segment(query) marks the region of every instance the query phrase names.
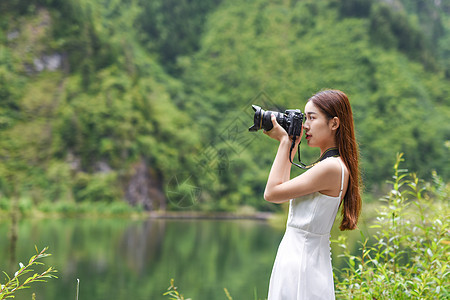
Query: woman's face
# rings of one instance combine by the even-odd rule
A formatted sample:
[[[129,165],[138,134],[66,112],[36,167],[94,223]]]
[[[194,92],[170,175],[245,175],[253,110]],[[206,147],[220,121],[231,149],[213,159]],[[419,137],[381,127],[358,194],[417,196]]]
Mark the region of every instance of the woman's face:
[[[312,101],[308,101],[305,107],[306,120],[303,125],[305,136],[307,140],[308,145],[312,147],[319,147],[323,151],[329,148],[336,146],[335,139],[335,133],[334,126],[336,130],[337,128],[332,120],[328,119],[326,115],[316,106],[314,105]]]

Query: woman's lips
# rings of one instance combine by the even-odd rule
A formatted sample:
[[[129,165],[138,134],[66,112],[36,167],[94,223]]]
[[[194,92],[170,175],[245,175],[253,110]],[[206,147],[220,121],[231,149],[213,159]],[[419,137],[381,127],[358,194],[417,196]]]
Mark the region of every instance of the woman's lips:
[[[306,134],[305,138],[307,139],[307,140],[311,138],[311,135],[310,134]]]

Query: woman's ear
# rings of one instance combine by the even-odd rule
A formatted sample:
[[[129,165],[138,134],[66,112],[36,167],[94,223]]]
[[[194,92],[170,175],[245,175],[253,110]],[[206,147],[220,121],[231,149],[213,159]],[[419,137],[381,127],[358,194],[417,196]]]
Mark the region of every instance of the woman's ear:
[[[340,125],[340,121],[338,117],[334,117],[331,121],[331,128],[332,130],[336,130],[338,129]]]

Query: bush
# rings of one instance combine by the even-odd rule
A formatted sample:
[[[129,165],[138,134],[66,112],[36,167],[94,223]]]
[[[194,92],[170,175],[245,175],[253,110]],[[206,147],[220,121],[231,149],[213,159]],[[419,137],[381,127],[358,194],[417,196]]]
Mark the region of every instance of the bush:
[[[178,287],[177,288],[174,284],[174,279],[171,279],[170,285],[166,292],[162,295],[171,297],[170,298],[170,300],[193,300],[190,298],[186,298],[179,292]],[[230,294],[226,288],[224,288],[224,292],[226,297],[228,300],[232,300],[232,298]]]
[[[28,197],[22,197],[19,199],[18,206],[19,210],[22,214],[26,214],[30,212],[32,210],[33,204],[32,200]]]
[[[448,256],[450,245],[448,239],[449,223],[448,189],[446,185],[434,174],[434,184],[425,185],[413,174],[406,174],[406,170],[399,169],[399,165],[403,161],[402,154],[398,154],[395,166],[391,193],[382,199],[385,203],[378,212],[378,216],[372,227],[378,231],[369,239],[363,237],[360,256],[351,255],[346,244],[346,238],[342,236],[336,241],[344,250],[343,256],[348,262],[348,267],[343,269],[340,275],[342,279],[336,285],[336,295],[344,298],[359,299],[447,299],[450,289],[448,278],[449,274],[449,260]]]
[[[13,277],[8,276],[8,274],[4,272],[7,278],[5,284],[0,284],[0,300],[10,298],[14,298],[16,292],[22,289],[29,288],[30,283],[39,282],[44,282],[47,280],[45,279],[58,278],[54,275],[57,271],[52,267],[50,267],[41,273],[35,273],[30,276],[24,276],[35,271],[31,268],[40,265],[44,265],[39,260],[46,257],[52,255],[47,253],[46,254],[47,246],[44,249],[40,251],[36,248],[37,254],[32,256],[29,261],[27,265],[19,263],[19,270],[15,273]],[[28,277],[24,280],[23,277]]]
[[[4,197],[0,197],[0,210],[2,210],[6,211],[10,209],[10,204],[8,199]]]

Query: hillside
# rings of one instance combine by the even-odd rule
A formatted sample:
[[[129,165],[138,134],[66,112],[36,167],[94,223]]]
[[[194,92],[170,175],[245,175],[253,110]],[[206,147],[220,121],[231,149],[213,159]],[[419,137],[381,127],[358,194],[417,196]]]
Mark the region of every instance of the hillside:
[[[409,169],[428,179],[434,170],[447,181],[450,174],[448,161],[450,133],[448,121],[450,114],[450,6],[443,2],[427,2],[416,0],[390,1],[266,1],[178,1],[110,0],[105,2],[40,0],[28,1],[17,0],[0,3],[0,190],[4,197],[28,197],[37,205],[48,202],[118,201],[122,199],[150,210],[188,208],[206,210],[233,210],[243,205],[265,210],[275,208],[262,201],[262,192],[275,150],[275,144],[260,133],[247,133],[253,119],[250,104],[255,103],[268,108],[303,108],[307,98],[322,88],[340,88],[348,94],[352,103],[362,158],[362,169],[367,193],[378,192],[388,177],[396,152],[404,152]],[[302,146],[302,160],[311,161],[317,156],[317,152]]]

